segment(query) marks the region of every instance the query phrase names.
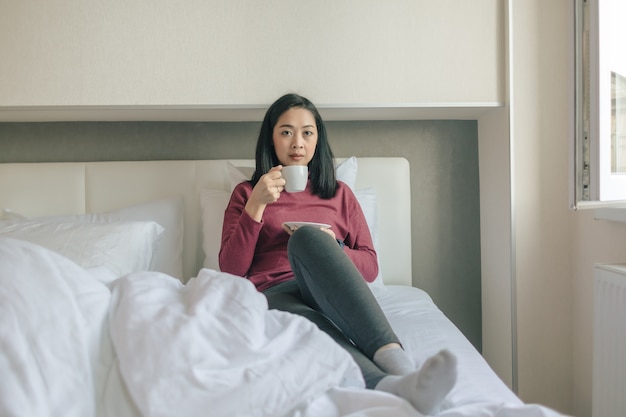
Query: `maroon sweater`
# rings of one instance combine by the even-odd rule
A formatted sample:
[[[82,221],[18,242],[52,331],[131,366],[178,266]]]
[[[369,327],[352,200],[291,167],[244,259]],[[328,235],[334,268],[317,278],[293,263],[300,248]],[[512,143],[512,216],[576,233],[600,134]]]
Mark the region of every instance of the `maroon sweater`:
[[[333,198],[326,200],[310,193],[310,183],[303,192],[295,193],[282,192],[280,198],[275,202],[266,206],[261,222],[256,222],[243,209],[253,189],[249,182],[241,183],[234,189],[225,212],[219,261],[221,270],[235,275],[246,277],[261,291],[279,283],[294,278],[287,256],[287,244],[289,236],[282,227],[282,222],[293,221],[303,221],[329,224],[339,240],[345,241],[344,249],[367,282],[372,282],[378,274],[376,255],[369,230],[364,216],[356,197],[347,185],[340,181],[337,192]]]

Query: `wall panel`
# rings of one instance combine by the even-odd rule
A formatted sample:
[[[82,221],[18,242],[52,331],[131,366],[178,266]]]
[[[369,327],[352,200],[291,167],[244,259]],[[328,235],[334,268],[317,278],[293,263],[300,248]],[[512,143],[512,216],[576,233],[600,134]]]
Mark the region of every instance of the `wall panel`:
[[[310,96],[320,105],[338,104],[352,106],[379,104],[407,105],[422,104],[494,103],[502,101],[502,51],[501,2],[497,0],[438,0],[395,0],[388,2],[368,0],[301,2],[296,8],[287,0],[253,1],[200,0],[155,2],[150,0],[93,2],[79,0],[14,2],[3,0],[0,18],[0,106],[37,106],[256,105],[270,103],[278,93],[289,89]]]

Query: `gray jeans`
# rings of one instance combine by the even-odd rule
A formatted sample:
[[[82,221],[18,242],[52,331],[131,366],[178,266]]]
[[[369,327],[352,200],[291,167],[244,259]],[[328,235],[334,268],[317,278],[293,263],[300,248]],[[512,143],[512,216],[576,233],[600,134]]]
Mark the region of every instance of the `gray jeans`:
[[[371,359],[379,348],[389,343],[400,343],[383,313],[377,301],[358,270],[335,241],[327,234],[313,227],[301,227],[291,237],[288,244],[288,256],[296,279],[278,284],[264,291],[270,309],[276,309],[304,316],[333,338],[336,342],[349,352],[360,368],[368,388],[373,388],[386,374]]]

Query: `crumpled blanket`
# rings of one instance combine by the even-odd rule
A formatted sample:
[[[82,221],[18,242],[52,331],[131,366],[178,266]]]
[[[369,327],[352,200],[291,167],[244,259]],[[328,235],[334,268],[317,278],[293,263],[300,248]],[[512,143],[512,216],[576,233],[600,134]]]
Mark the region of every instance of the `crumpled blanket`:
[[[131,274],[114,282],[110,312],[111,334],[123,378],[133,399],[142,413],[151,416],[206,416],[209,409],[212,416],[281,416],[303,401],[314,397],[334,386],[345,385],[363,385],[361,374],[350,356],[308,320],[288,313],[268,309],[266,299],[247,280],[224,273],[204,269],[184,286],[166,275],[149,272]]]
[[[0,416],[126,417],[147,416],[280,416],[288,413],[300,402],[309,400],[335,386],[363,386],[361,374],[350,356],[306,319],[280,311],[268,310],[265,298],[246,279],[206,269],[186,285],[169,276],[154,272],[133,273],[114,281],[110,288],[98,281],[94,275],[58,254],[33,244],[13,239],[0,238]]]

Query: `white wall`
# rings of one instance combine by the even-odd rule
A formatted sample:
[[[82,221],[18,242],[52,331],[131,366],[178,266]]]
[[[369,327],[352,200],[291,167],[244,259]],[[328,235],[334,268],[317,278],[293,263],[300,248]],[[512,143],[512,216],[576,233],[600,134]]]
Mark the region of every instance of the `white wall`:
[[[572,245],[571,249],[572,269],[572,281],[573,367],[573,409],[576,416],[586,417],[591,416],[593,321],[593,300],[594,294],[593,263],[626,263],[626,224],[594,219],[592,210],[581,210],[573,214],[571,221],[572,231]]]
[[[514,177],[512,182],[515,243],[514,258],[517,305],[518,373],[519,394],[524,400],[547,404],[566,412],[570,412],[572,400],[572,297],[570,245],[571,237],[570,224],[568,176],[568,154],[570,136],[569,91],[571,57],[568,42],[569,29],[567,0],[545,2],[541,0],[512,1],[512,73],[511,89],[513,164]]]
[[[484,356],[505,382],[515,389],[524,401],[544,404],[569,413],[572,405],[572,346],[570,256],[570,213],[568,209],[568,143],[569,137],[567,11],[566,0],[550,3],[539,0],[505,1],[506,51],[505,55],[506,93],[506,107],[479,118],[479,131],[481,190],[481,227],[483,278],[483,338]]]
[[[395,0],[391,2],[368,0],[299,2],[295,11],[294,3],[286,0],[249,1],[191,0],[186,1],[114,0],[102,2],[36,0],[19,2],[0,0],[0,106],[155,105],[266,105],[287,88],[315,98],[318,105],[342,104],[346,105],[499,102],[501,98],[502,72],[499,66],[499,0],[460,1],[456,0]]]

